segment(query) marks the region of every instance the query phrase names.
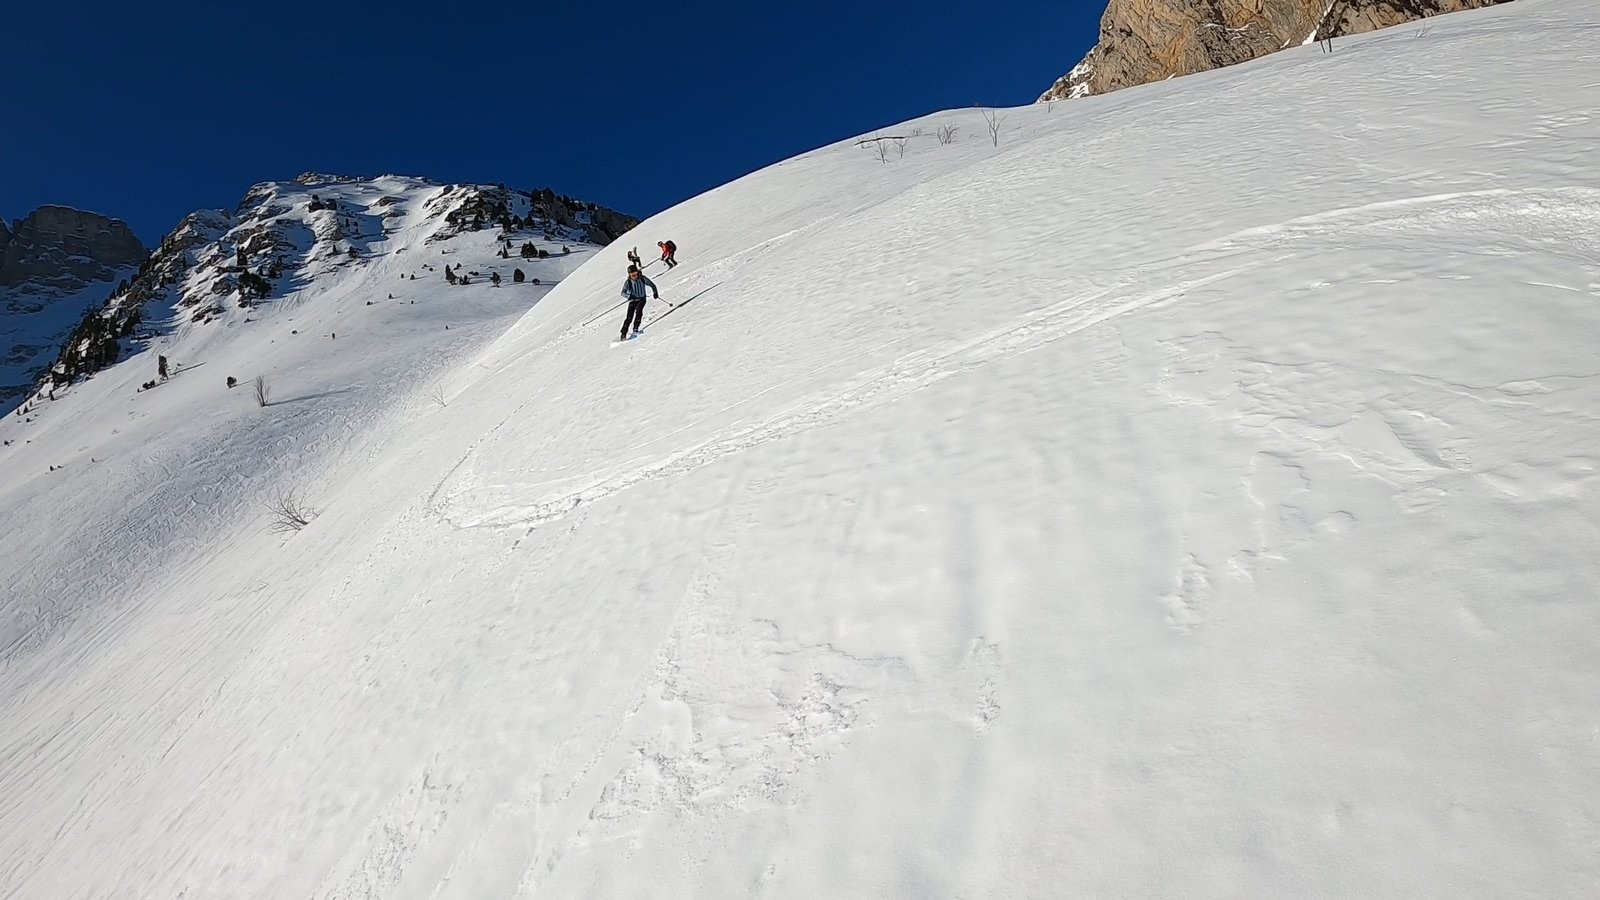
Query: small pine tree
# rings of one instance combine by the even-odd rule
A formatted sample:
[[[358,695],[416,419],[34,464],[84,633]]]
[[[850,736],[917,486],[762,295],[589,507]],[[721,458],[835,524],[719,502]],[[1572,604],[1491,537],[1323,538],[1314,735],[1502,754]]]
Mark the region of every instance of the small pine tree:
[[[515,268],[513,274],[513,279],[514,283],[520,284],[525,281],[525,273],[519,268]]]
[[[353,260],[358,258],[358,253],[356,249],[352,246],[348,251],[348,258]]]
[[[501,248],[498,255],[501,259],[506,259],[510,256],[505,248]]]
[[[499,286],[501,282],[501,278],[497,271],[491,275],[491,283],[495,286]]]
[[[448,283],[452,285],[457,284],[457,278],[448,265],[445,270],[445,276]]]

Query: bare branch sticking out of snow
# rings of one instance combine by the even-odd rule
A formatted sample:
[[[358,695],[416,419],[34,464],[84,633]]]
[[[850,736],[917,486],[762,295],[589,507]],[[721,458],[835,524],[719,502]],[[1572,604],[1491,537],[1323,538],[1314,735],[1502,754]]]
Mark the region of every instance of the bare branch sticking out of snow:
[[[986,109],[981,112],[991,137],[991,141],[995,147],[998,147],[998,136],[1005,117],[996,110],[990,109]]]
[[[291,490],[279,496],[267,505],[274,519],[268,529],[273,533],[278,534],[297,532],[305,528],[318,512],[305,504],[296,491]]]

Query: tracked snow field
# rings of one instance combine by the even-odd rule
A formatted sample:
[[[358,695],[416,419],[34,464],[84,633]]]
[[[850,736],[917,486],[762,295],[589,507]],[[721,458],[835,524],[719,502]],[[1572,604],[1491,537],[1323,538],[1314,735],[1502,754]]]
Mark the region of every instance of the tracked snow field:
[[[294,402],[260,409],[214,387],[133,393],[145,369],[119,365],[46,408],[40,423],[0,423],[1,454],[0,897],[1579,897],[1600,895],[1600,112],[1600,2],[1525,1],[1344,41],[1101,98],[1006,111],[996,147],[973,109],[894,126],[910,143],[884,163],[851,140],[812,151],[686,202],[580,260],[524,315],[508,296],[407,281],[426,317],[367,319],[362,297],[393,290],[400,256],[293,310],[341,334],[286,358],[246,332],[205,346],[215,359],[273,360]],[[625,249],[672,237],[681,249],[640,340],[613,347]],[[292,486],[317,510],[303,531],[274,536],[263,500]]]

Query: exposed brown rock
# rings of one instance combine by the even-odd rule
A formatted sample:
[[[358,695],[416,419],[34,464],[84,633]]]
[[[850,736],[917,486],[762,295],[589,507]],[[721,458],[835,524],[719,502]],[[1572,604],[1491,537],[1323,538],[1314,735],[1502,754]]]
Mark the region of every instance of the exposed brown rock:
[[[115,270],[139,264],[149,253],[124,222],[96,214],[59,206],[44,206],[16,223],[7,240],[0,241],[0,287],[30,286],[36,288],[51,288],[61,291],[77,291],[89,282],[113,279]]]
[[[1111,0],[1101,21],[1099,42],[1082,61],[1041,96],[1041,100],[1079,98],[1239,63],[1312,40],[1357,34],[1438,14],[1488,6],[1507,0]]]

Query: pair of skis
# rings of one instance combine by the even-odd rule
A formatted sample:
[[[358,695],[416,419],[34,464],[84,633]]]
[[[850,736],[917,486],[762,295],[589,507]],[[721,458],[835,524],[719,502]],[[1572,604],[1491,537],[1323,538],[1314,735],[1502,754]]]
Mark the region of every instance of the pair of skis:
[[[642,325],[630,335],[622,337],[615,341],[611,342],[610,346],[615,347],[639,338],[643,336],[645,327]],[[667,302],[669,307],[668,313],[677,307],[670,301],[663,300],[662,302]],[[667,313],[662,314],[651,318],[651,322]],[[618,307],[613,307],[613,310],[621,306],[619,303]],[[656,297],[657,301],[663,298]],[[629,302],[625,300],[624,303]]]

